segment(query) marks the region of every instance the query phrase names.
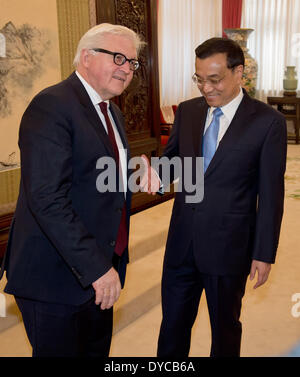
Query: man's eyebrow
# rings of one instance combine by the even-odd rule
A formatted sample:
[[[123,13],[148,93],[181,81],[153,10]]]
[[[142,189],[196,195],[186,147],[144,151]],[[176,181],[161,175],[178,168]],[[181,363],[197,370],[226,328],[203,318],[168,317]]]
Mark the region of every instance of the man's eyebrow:
[[[219,77],[222,75],[217,74],[213,74],[206,77],[210,78]],[[195,74],[196,76],[200,78],[202,77],[200,76],[199,76],[196,72]]]

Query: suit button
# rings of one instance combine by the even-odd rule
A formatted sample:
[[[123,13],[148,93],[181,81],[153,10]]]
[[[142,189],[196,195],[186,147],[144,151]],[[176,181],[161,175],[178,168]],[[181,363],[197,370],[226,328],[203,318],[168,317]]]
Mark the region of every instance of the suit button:
[[[123,209],[122,208],[118,208],[117,211],[118,213],[122,213]]]
[[[110,240],[110,246],[114,247],[116,245],[116,241],[112,240],[111,242]]]

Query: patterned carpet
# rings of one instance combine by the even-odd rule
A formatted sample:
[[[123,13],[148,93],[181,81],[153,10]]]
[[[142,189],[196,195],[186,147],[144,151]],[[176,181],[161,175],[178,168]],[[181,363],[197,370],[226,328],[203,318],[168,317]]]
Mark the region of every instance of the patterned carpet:
[[[285,179],[285,194],[286,198],[290,198],[294,199],[298,201],[300,200],[300,145],[288,144],[288,153],[286,170]],[[286,354],[283,356],[292,357],[300,357],[300,340],[298,344],[297,344]]]
[[[288,152],[287,165],[285,177],[285,183],[286,197],[293,198],[300,201],[300,145],[288,145]]]

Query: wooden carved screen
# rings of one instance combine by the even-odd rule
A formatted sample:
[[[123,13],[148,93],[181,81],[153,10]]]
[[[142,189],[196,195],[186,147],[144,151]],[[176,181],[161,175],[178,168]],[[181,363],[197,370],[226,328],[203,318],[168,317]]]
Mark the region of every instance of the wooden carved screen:
[[[114,100],[121,109],[125,117],[126,123],[126,131],[131,150],[131,156],[138,156],[144,153],[149,157],[154,156],[158,156],[161,154],[160,133],[160,112],[159,89],[158,57],[157,40],[157,0],[96,0],[96,4],[97,24],[105,22],[124,25],[138,33],[147,44],[140,52],[139,59],[141,66],[135,74],[131,84],[123,94]],[[166,195],[162,198],[150,196],[143,193],[137,193],[133,195],[132,211],[133,213],[170,198],[170,195]]]

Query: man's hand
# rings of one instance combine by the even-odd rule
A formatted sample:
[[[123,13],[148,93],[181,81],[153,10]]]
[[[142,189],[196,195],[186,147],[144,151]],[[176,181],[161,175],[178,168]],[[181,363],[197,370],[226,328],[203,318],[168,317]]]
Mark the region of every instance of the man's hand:
[[[141,157],[142,164],[141,168],[143,169],[143,175],[140,184],[141,191],[147,192],[149,194],[155,195],[158,190],[159,190],[160,186],[160,180],[158,175],[156,172],[150,165],[148,158],[143,154]]]
[[[271,264],[255,260],[252,261],[252,262],[250,274],[250,278],[251,282],[254,278],[257,270],[258,276],[257,281],[253,288],[255,289],[262,285],[267,281],[271,268]]]
[[[95,291],[96,298],[95,300],[95,304],[98,305],[101,303],[101,308],[102,310],[111,308],[118,299],[120,295],[121,290],[121,286],[119,276],[115,269],[112,267],[111,269],[92,284]]]

